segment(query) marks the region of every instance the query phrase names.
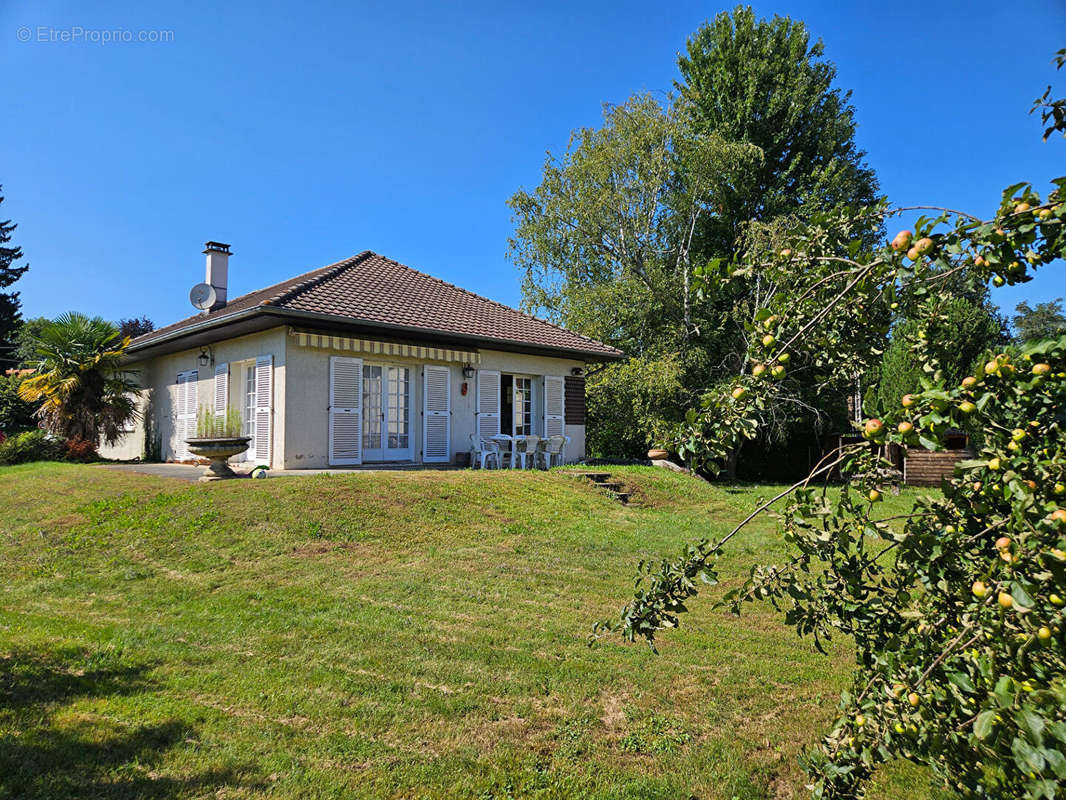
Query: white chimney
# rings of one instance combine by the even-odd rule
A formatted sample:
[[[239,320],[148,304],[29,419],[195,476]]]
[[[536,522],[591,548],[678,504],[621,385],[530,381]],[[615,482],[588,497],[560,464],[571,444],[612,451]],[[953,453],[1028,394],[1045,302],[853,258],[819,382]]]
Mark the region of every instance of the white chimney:
[[[206,266],[206,275],[205,282],[215,290],[216,301],[210,310],[214,310],[225,306],[227,301],[228,271],[228,261],[231,254],[230,245],[208,240],[205,244]]]

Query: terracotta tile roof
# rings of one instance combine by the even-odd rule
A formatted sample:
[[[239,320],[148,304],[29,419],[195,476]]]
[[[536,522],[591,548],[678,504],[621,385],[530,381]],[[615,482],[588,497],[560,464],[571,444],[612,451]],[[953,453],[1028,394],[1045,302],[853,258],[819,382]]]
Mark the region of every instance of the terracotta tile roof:
[[[465,290],[372,252],[366,251],[348,259],[303,274],[266,288],[230,300],[225,307],[205,314],[199,314],[136,338],[131,346],[135,349],[182,329],[257,308],[318,313],[351,318],[354,325],[363,322],[402,328],[409,337],[411,331],[495,340],[506,350],[507,343],[548,350],[564,350],[594,357],[617,358],[623,354],[617,349]]]

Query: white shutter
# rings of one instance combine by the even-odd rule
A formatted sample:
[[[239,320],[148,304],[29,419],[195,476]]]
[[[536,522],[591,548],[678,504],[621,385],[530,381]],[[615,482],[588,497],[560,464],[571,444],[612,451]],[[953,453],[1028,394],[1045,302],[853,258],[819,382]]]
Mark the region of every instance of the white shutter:
[[[180,371],[177,375],[173,400],[174,412],[172,416],[173,420],[172,443],[171,449],[174,460],[183,460],[185,456],[185,409],[186,373]]]
[[[564,435],[564,378],[560,376],[544,376],[544,429],[546,438],[557,435]]]
[[[362,463],[363,363],[362,359],[346,357],[331,357],[330,362],[329,450],[329,464],[334,465],[353,465]]]
[[[479,370],[477,377],[477,433],[480,438],[488,438],[500,434],[501,382],[501,375],[500,371]]]
[[[272,355],[263,355],[256,358],[255,373],[255,422],[254,451],[255,461],[269,466],[271,462],[271,449],[272,399],[273,395],[272,378]]]
[[[450,462],[450,379],[451,373],[449,367],[427,365],[424,369],[424,388],[423,395],[424,403],[423,426],[423,462]]]
[[[228,382],[229,374],[228,363],[222,363],[215,366],[214,381],[214,412],[216,417],[225,417],[228,406]]]
[[[196,432],[196,421],[198,397],[198,370],[184,372],[178,373],[174,400],[176,413],[174,418],[175,422],[173,454],[176,460],[185,460],[193,457],[185,440],[194,437]]]

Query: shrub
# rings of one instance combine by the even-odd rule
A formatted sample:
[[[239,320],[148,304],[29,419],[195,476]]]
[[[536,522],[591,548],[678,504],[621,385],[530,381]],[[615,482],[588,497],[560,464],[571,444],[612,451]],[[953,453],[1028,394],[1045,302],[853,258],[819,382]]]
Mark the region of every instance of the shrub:
[[[10,465],[38,461],[54,461],[61,460],[65,454],[65,444],[63,440],[52,436],[41,430],[35,430],[22,433],[8,438],[0,443],[0,465]]]
[[[80,438],[66,440],[64,454],[65,460],[75,462],[85,463],[93,461],[98,458],[97,450],[95,444],[88,440]]]
[[[589,377],[586,384],[586,394],[588,406],[587,449],[591,456],[622,458],[643,458],[649,446],[660,439],[663,432],[681,421],[688,396],[683,387],[683,370],[679,359],[675,355],[656,359],[634,358],[620,364],[612,365]]]

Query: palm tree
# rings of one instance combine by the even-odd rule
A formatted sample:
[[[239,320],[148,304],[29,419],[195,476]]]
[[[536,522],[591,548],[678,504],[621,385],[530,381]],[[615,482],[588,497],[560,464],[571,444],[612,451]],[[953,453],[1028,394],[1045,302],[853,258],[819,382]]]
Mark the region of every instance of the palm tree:
[[[77,312],[69,312],[46,324],[32,338],[36,373],[20,384],[19,395],[26,401],[41,404],[35,413],[49,431],[70,439],[83,439],[94,444],[102,440],[113,445],[122,436],[125,425],[137,415],[133,396],[139,387],[121,367],[130,338],[122,336],[113,324],[99,317],[90,318]]]

